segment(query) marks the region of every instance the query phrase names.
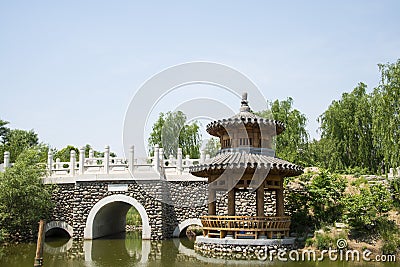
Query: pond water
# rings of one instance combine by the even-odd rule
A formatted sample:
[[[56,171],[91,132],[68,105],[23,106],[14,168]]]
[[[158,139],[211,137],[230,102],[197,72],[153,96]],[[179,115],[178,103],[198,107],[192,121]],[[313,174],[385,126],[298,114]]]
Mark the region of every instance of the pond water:
[[[390,267],[398,266],[398,263],[356,262],[346,262],[340,261],[334,262],[327,260],[320,262],[280,262],[276,260],[272,261],[232,261],[212,259],[203,257],[195,253],[193,249],[193,243],[186,238],[157,241],[141,240],[141,232],[130,232],[128,233],[119,235],[103,239],[99,239],[91,241],[73,241],[72,239],[52,238],[46,238],[44,250],[44,267],[50,266],[65,267],[85,266],[88,267],[112,267],[116,266],[120,267],[143,266],[186,266],[191,267],[210,266],[271,266],[275,267],[280,266],[290,267],[299,266],[312,266],[325,267],[332,266],[336,267],[367,266],[375,266]],[[10,246],[0,251],[0,267],[32,267],[36,248],[35,243],[25,243]]]

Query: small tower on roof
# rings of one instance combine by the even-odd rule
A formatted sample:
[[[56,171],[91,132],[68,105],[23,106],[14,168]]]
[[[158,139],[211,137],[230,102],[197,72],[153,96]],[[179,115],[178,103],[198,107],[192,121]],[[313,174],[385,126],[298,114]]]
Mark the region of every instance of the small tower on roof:
[[[217,236],[221,238],[228,236],[236,238],[246,235],[256,238],[271,238],[289,236],[290,217],[284,216],[283,179],[290,176],[296,176],[304,172],[301,167],[276,157],[272,145],[273,137],[282,133],[285,129],[284,124],[279,121],[262,118],[252,113],[247,98],[247,93],[243,93],[239,113],[227,119],[218,120],[208,124],[206,129],[208,133],[220,139],[221,149],[217,155],[201,164],[191,167],[190,171],[193,175],[208,178],[208,216],[202,216],[204,234],[210,237]],[[235,193],[242,190],[256,192],[256,217],[235,216]],[[216,191],[228,192],[228,216],[217,216],[216,203]],[[264,207],[264,197],[265,191],[272,191],[275,195],[276,216],[266,217]],[[245,225],[253,224],[253,227],[245,229]]]

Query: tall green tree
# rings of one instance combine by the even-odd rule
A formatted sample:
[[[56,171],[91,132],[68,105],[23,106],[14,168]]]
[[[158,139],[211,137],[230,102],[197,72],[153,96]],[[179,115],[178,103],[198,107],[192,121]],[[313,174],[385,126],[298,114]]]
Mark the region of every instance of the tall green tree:
[[[221,148],[220,141],[218,138],[213,137],[209,139],[205,145],[204,150],[205,154],[207,154],[211,156],[209,157],[214,157],[218,152]]]
[[[10,122],[4,121],[0,119],[0,143],[3,143],[4,141],[4,137],[6,136],[10,129],[7,127],[5,126]]]
[[[72,150],[74,150],[76,154],[76,159],[79,160],[79,150],[78,148],[71,145],[67,145],[67,146],[57,151],[56,152],[53,157],[55,159],[59,158],[61,162],[69,162],[70,160],[70,154]]]
[[[378,65],[381,73],[381,80],[379,86],[374,91],[372,95],[373,123],[372,131],[374,136],[373,139],[374,144],[379,150],[379,154],[382,158],[386,172],[391,167],[395,167],[400,166],[400,83],[400,59],[396,62],[391,64],[382,64]]]
[[[13,163],[17,158],[23,151],[27,149],[35,146],[39,144],[38,135],[32,130],[29,131],[17,129],[7,130],[3,138],[3,142],[0,146],[1,155],[6,151],[10,152],[10,159]],[[1,162],[3,162],[3,157],[0,157]]]
[[[372,124],[371,97],[366,93],[367,86],[361,82],[351,93],[343,93],[341,99],[337,101],[333,101],[328,108],[319,118],[321,134],[320,147],[320,153],[322,153],[320,161],[323,167],[333,170],[343,170],[347,168],[353,168],[357,166],[371,171],[375,171],[377,166],[376,149],[373,143]],[[324,155],[330,157],[331,159],[324,160]]]
[[[154,124],[148,140],[150,154],[153,154],[153,146],[157,144],[164,149],[164,154],[166,158],[172,155],[176,158],[178,148],[181,147],[183,155],[188,155],[192,158],[198,158],[200,154],[201,137],[199,124],[196,122],[189,124],[185,124],[186,120],[186,115],[180,111],[172,112],[160,113],[158,120]]]
[[[30,148],[23,151],[18,157],[12,167],[6,168],[5,172],[0,174],[0,227],[2,231],[7,233],[12,237],[18,233],[20,237],[29,236],[37,230],[37,222],[41,219],[46,219],[50,214],[52,206],[51,197],[51,187],[42,184],[41,179],[46,173],[45,164],[40,164],[41,154],[40,148]]]
[[[298,164],[307,165],[308,161],[305,157],[305,154],[307,150],[309,136],[306,127],[307,117],[298,110],[293,108],[293,99],[290,97],[282,101],[276,100],[270,104],[270,110],[266,110],[256,113],[260,116],[267,118],[270,118],[272,112],[272,117],[276,120],[282,121],[286,127],[285,131],[276,138],[276,152],[277,156]]]

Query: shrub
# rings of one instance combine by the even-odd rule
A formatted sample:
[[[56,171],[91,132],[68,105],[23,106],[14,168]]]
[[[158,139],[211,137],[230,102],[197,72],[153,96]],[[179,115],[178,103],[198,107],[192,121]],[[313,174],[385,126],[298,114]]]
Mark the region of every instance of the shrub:
[[[47,219],[51,212],[53,205],[51,201],[51,192],[54,187],[42,185],[41,178],[45,175],[46,171],[44,166],[40,164],[40,152],[36,149],[27,149],[20,154],[12,167],[6,168],[5,172],[0,174],[0,228],[3,232],[9,234],[10,238],[21,239],[29,239],[37,230],[37,224],[40,219]]]

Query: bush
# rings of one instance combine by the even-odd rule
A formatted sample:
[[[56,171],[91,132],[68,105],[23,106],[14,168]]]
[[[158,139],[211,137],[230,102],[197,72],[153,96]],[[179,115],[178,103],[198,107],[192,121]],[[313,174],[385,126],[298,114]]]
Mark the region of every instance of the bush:
[[[394,206],[398,208],[400,208],[400,177],[399,177],[392,179],[390,182],[390,190],[392,194],[393,202]]]
[[[7,235],[12,239],[28,239],[34,237],[32,236],[37,230],[37,224],[40,219],[47,219],[51,212],[52,206],[51,195],[52,187],[43,185],[41,179],[46,173],[45,167],[40,163],[40,151],[37,149],[27,149],[19,155],[15,163],[12,167],[6,169],[4,173],[0,173],[0,228],[2,231],[2,236]]]
[[[288,202],[287,209],[292,216],[292,229],[301,229],[302,224],[312,228],[319,228],[324,225],[330,225],[336,221],[340,221],[342,217],[344,207],[343,202],[343,197],[347,182],[339,175],[330,173],[326,171],[321,171],[320,173],[314,174],[304,174],[298,178],[301,188],[287,191],[286,197]]]
[[[335,232],[327,232],[319,233],[321,232],[316,233],[315,237],[309,241],[305,242],[314,245],[317,249],[322,250],[328,250],[329,248],[334,249],[332,248],[337,248],[337,241],[340,239],[347,239],[347,234],[344,232],[337,232],[333,231]]]
[[[382,249],[383,254],[395,254],[399,251],[400,245],[400,230],[398,226],[392,221],[387,219],[387,217],[381,217],[377,219],[377,231],[379,235],[383,240],[383,244]]]
[[[390,194],[386,188],[382,184],[378,184],[369,187],[363,188],[359,188],[360,192],[357,194],[347,195],[344,200],[345,206],[345,215],[344,217],[353,228],[357,232],[367,234],[370,230],[376,226],[376,220],[384,213],[390,210],[391,204],[391,198]]]

